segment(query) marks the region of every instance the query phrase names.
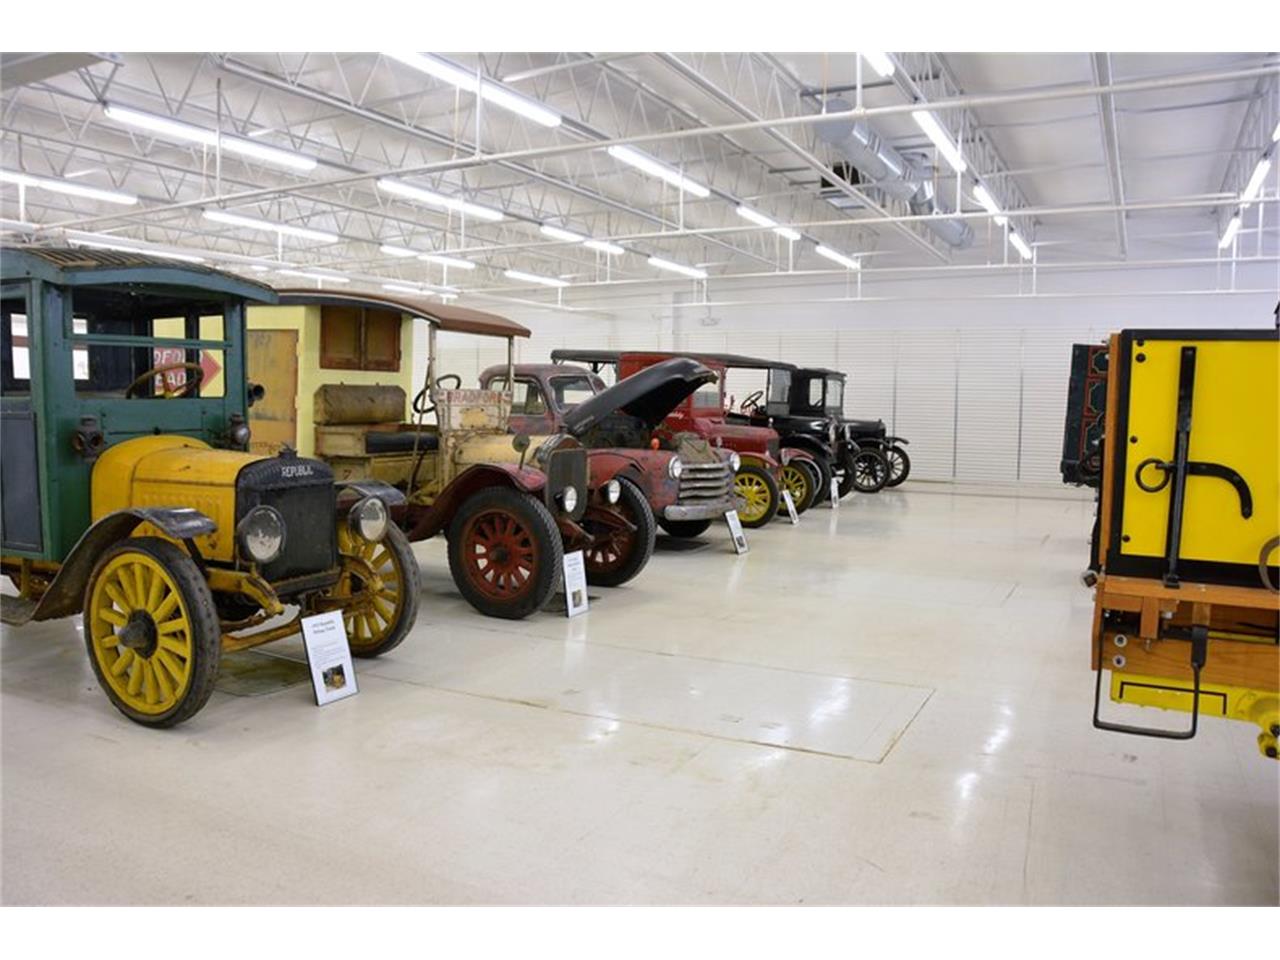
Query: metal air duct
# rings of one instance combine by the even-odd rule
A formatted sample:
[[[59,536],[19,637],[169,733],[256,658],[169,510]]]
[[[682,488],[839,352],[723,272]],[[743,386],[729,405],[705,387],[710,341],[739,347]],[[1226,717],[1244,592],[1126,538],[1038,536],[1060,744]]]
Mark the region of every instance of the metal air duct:
[[[914,214],[947,214],[951,212],[935,197],[930,179],[899,152],[883,140],[867,122],[850,120],[846,118],[822,122],[817,125],[817,136],[830,145],[861,173],[866,183],[899,200],[907,202]],[[939,216],[936,220],[925,221],[924,225],[952,247],[965,247],[973,241],[973,230],[966,221]],[[852,106],[842,99],[834,98],[824,103],[824,112],[840,112],[852,110]]]

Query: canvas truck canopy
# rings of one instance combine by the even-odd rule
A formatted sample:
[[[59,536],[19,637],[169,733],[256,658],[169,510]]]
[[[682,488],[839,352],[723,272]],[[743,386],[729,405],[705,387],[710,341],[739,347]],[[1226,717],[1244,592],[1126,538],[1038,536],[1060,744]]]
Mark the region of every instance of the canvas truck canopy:
[[[645,368],[579,404],[564,415],[565,426],[572,435],[580,435],[607,417],[619,411],[642,420],[652,430],[678,405],[701,386],[716,381],[716,374],[704,365],[690,358],[677,356]]]
[[[345,305],[387,310],[396,310],[413,317],[422,317],[442,331],[503,338],[530,337],[530,330],[522,325],[499,315],[457,306],[451,306],[411,297],[395,297],[372,293],[355,293],[294,289],[278,290],[281,305]]]

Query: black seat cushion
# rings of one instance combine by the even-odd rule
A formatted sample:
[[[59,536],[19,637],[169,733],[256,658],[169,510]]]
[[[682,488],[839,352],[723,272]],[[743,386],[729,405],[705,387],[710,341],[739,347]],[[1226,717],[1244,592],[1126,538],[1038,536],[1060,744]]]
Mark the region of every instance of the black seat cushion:
[[[367,454],[397,453],[412,453],[415,448],[415,437],[419,438],[416,446],[419,451],[433,451],[438,449],[439,441],[438,435],[425,433],[417,434],[412,431],[368,431],[365,436],[365,448]]]

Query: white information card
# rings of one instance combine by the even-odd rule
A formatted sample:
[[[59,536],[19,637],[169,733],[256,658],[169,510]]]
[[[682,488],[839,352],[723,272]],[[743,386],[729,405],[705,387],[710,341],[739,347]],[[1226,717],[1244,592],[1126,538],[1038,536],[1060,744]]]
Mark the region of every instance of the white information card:
[[[730,510],[724,515],[730,530],[734,548],[737,554],[746,554],[749,549],[743,528],[740,519],[736,510]]]
[[[358,693],[355,673],[341,611],[336,610],[302,618],[301,623],[305,649],[311,673],[316,704],[322,706]]]
[[[791,492],[786,489],[782,489],[782,495],[790,520],[793,525],[799,523],[799,517]]]
[[[566,553],[563,558],[564,587],[566,598],[566,614],[571,618],[587,611],[589,604],[583,550],[578,550],[571,553]]]

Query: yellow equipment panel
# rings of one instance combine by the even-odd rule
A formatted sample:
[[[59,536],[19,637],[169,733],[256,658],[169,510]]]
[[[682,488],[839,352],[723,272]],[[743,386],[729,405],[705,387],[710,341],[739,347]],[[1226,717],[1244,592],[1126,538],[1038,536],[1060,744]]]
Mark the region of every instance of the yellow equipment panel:
[[[1228,479],[1192,471],[1186,478],[1178,557],[1194,579],[1259,585],[1258,567],[1262,546],[1280,532],[1280,343],[1270,331],[1163,332],[1129,331],[1123,335],[1122,361],[1119,366],[1121,411],[1113,450],[1117,453],[1110,572],[1159,575],[1149,564],[1162,562],[1166,552],[1171,504],[1176,486],[1169,471],[1149,464],[1141,474],[1148,488],[1169,480],[1155,492],[1141,489],[1138,466],[1148,459],[1171,465],[1175,455],[1184,347],[1195,348],[1187,461],[1229,468],[1242,478],[1251,496],[1251,516],[1242,516],[1242,496]]]

